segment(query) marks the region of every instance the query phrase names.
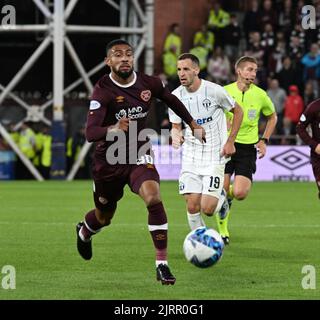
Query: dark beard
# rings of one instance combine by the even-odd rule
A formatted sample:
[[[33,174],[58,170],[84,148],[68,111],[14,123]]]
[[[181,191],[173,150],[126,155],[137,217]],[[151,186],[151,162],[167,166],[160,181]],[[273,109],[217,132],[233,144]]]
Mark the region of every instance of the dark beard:
[[[114,70],[113,71],[116,75],[125,80],[129,78],[132,74],[133,73],[133,69],[130,69],[130,70],[126,72]]]

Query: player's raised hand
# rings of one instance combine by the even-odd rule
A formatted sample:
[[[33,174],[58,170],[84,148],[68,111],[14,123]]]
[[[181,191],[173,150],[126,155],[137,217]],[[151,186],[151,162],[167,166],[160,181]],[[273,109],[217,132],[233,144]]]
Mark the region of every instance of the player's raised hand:
[[[193,120],[190,125],[191,131],[192,129],[193,136],[201,142],[205,143],[206,141],[206,133],[203,127],[199,125]]]

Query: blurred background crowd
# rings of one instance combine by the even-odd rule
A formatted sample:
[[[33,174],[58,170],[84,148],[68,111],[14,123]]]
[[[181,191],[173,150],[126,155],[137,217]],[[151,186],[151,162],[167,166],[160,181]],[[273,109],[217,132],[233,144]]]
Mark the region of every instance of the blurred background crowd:
[[[200,59],[201,77],[222,85],[235,81],[234,63],[242,55],[254,56],[259,62],[256,84],[267,91],[275,106],[278,117],[278,125],[270,143],[275,145],[302,144],[296,134],[295,127],[301,114],[307,105],[319,96],[320,64],[320,0],[308,1],[283,0],[279,1],[263,0],[226,1],[208,0],[207,16],[201,23],[201,27],[192,34],[190,39],[183,38],[180,22],[167,23],[167,32],[161,39],[161,58],[156,64],[154,72],[172,90],[179,86],[176,70],[177,59],[180,54],[187,51],[196,55]],[[40,171],[45,178],[49,177],[51,161],[51,143],[50,126],[41,123],[29,121],[21,123],[17,126],[18,121],[8,115],[7,109],[0,110],[1,121],[21,150]],[[77,104],[78,108],[69,108],[65,116],[67,137],[66,142],[67,171],[71,168],[85,140],[85,121],[89,96],[81,97],[77,93],[73,98],[71,94],[65,98],[65,105]],[[151,138],[156,143],[164,143],[160,136],[161,129],[170,129],[167,107],[159,101],[154,101],[155,105],[149,117],[149,125],[160,135]],[[302,28],[303,12],[302,8],[308,4],[313,5],[316,11],[315,28]],[[75,178],[89,178],[91,156],[89,152]],[[17,178],[27,178],[31,175],[17,158],[16,171]],[[0,135],[0,150],[10,150],[8,143]],[[16,110],[14,102],[9,99],[6,104],[19,115],[20,110]],[[261,133],[264,129],[264,122],[262,118],[260,126]],[[48,118],[52,111],[48,110]],[[35,99],[34,94],[29,100]]]

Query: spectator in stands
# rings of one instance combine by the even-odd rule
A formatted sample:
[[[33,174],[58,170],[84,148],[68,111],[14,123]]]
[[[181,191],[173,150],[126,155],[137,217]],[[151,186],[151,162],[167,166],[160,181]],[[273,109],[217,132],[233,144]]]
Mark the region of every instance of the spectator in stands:
[[[267,66],[268,64],[268,59],[271,55],[275,46],[275,35],[273,31],[273,27],[271,23],[267,23],[264,25],[264,29],[261,35],[261,46],[264,52],[264,65]]]
[[[292,1],[290,0],[284,0],[282,4],[282,8],[280,10],[278,18],[278,25],[280,29],[284,32],[286,38],[288,38],[289,37],[295,22],[295,13],[292,5]]]
[[[278,17],[277,16],[277,12],[273,9],[271,0],[264,0],[263,3],[260,18],[259,22],[261,26],[265,26],[266,24],[270,24],[275,27],[277,26]]]
[[[276,134],[278,135],[282,135],[283,133],[283,120],[284,106],[287,96],[286,92],[283,88],[279,87],[279,81],[276,79],[272,79],[269,83],[269,87],[267,91],[267,93],[273,103],[274,104],[278,119],[276,127]]]
[[[200,46],[196,46],[196,47],[191,48],[190,53],[196,56],[199,60],[199,65],[200,71],[199,76],[202,78],[206,78],[207,76],[207,70],[209,51],[204,47]]]
[[[14,123],[10,123],[8,127],[8,131],[13,141],[18,145],[19,141],[19,136],[20,136],[19,132],[16,128],[16,125]]]
[[[258,65],[258,69],[256,74],[256,78],[254,83],[259,86],[264,90],[267,90],[268,84],[268,71],[265,65],[264,64],[262,59],[257,59]]]
[[[298,67],[299,66],[301,66],[301,60],[304,54],[305,50],[304,51],[304,46],[302,45],[298,36],[292,36],[290,40],[289,47],[289,55],[291,59],[293,64]]]
[[[207,70],[208,76],[210,80],[218,84],[223,85],[230,81],[231,66],[228,58],[224,53],[224,52],[221,47],[216,47],[211,57],[209,58]]]
[[[27,158],[32,162],[35,156],[36,152],[36,142],[35,133],[31,127],[30,123],[28,122],[23,122],[20,129],[19,140],[18,144],[19,148],[26,158]],[[33,177],[32,176],[28,169],[24,164],[19,157],[17,164],[17,178],[20,179],[30,179]]]
[[[256,60],[260,59],[264,60],[264,51],[261,45],[261,36],[259,32],[251,32],[249,36],[249,44],[248,48],[245,52],[245,55],[248,56],[254,57]]]
[[[213,5],[209,12],[208,22],[208,26],[209,30],[213,32],[215,36],[215,39],[216,45],[221,46],[223,45],[224,32],[225,28],[229,25],[230,21],[230,17],[229,13],[223,10],[219,1],[218,0],[214,0]]]
[[[283,60],[283,67],[280,71],[280,72],[276,74],[276,77],[279,81],[279,86],[286,90],[287,93],[289,93],[289,86],[293,84],[300,86],[299,85],[301,81],[298,79],[302,77],[300,75],[297,71],[297,70],[292,64],[290,57],[286,56]]]
[[[197,31],[194,36],[193,43],[193,47],[197,47],[199,46],[204,48],[208,50],[208,54],[210,54],[213,52],[215,40],[214,33],[209,30],[207,24],[203,24],[201,27],[201,30]]]
[[[241,37],[241,29],[239,25],[237,15],[235,14],[231,14],[230,17],[230,24],[225,28],[224,37],[224,42],[225,46],[224,49],[225,53],[228,57],[232,64],[234,64],[238,57],[239,53],[239,45]]]
[[[41,130],[42,136],[42,148],[40,156],[40,172],[44,179],[49,179],[50,177],[50,172],[52,160],[51,146],[52,142],[52,138],[50,134],[50,127],[46,125],[44,125]]]
[[[250,4],[250,8],[249,10],[245,12],[243,24],[244,29],[244,33],[246,37],[247,46],[248,48],[249,42],[249,36],[251,32],[259,32],[261,27],[260,16],[261,14],[259,10],[259,1],[257,0],[251,0]]]
[[[291,135],[295,135],[296,133],[296,126],[304,109],[304,103],[302,97],[300,96],[298,87],[295,85],[291,85],[289,88],[289,95],[285,101],[284,112],[283,126],[286,139],[285,143],[289,142],[288,141],[288,136]],[[295,141],[292,139],[290,139],[290,144],[295,144]]]
[[[275,46],[275,35],[273,30],[273,26],[271,23],[267,23],[264,25],[264,29],[261,36],[261,46],[266,50],[271,51],[269,50]]]
[[[41,129],[41,125],[42,124],[38,123],[34,125],[33,128],[35,135],[35,155],[33,158],[33,164],[38,171],[40,172],[41,153],[42,153],[43,145],[43,134]]]
[[[316,82],[320,79],[320,58],[319,49],[318,45],[315,43],[311,45],[310,50],[307,54],[304,55],[301,61],[304,67],[303,70],[303,79],[305,82],[309,80]]]
[[[276,39],[276,45],[269,55],[268,60],[268,64],[267,64],[269,72],[269,76],[273,77],[277,73],[282,69],[283,65],[283,60],[287,53],[286,46],[287,46],[286,42],[284,38],[284,33],[282,32],[277,32]]]
[[[169,28],[168,34],[165,39],[163,51],[163,70],[168,79],[168,87],[172,90],[178,86],[179,82],[176,71],[176,67],[178,58],[181,53],[182,47],[182,40],[180,34],[180,27],[178,23],[173,23]]]
[[[308,81],[305,85],[304,93],[303,98],[305,107],[306,106],[308,106],[311,102],[315,100],[318,95],[319,89],[314,87],[314,82],[310,81]]]
[[[300,22],[298,23],[296,23],[293,30],[292,31],[290,37],[290,42],[293,36],[294,37],[298,37],[300,42],[300,45],[303,49],[304,51],[306,48],[306,37],[304,29],[302,27]]]

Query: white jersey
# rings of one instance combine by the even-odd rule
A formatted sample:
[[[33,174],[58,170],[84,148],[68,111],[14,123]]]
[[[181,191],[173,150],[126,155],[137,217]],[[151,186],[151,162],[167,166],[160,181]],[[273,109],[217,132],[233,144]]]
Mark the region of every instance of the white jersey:
[[[224,164],[229,160],[221,156],[222,149],[227,140],[227,125],[225,111],[230,111],[234,106],[235,102],[223,87],[214,83],[201,79],[201,84],[199,88],[196,92],[188,92],[184,86],[180,86],[172,92],[176,96],[182,101],[195,121],[205,129],[206,133],[206,143],[202,143],[193,136],[189,126],[186,127],[184,138],[185,140],[182,146],[182,172],[192,172],[201,175],[211,174],[215,164]],[[170,108],[169,111],[169,118],[171,123],[181,123],[182,119],[175,114]]]

